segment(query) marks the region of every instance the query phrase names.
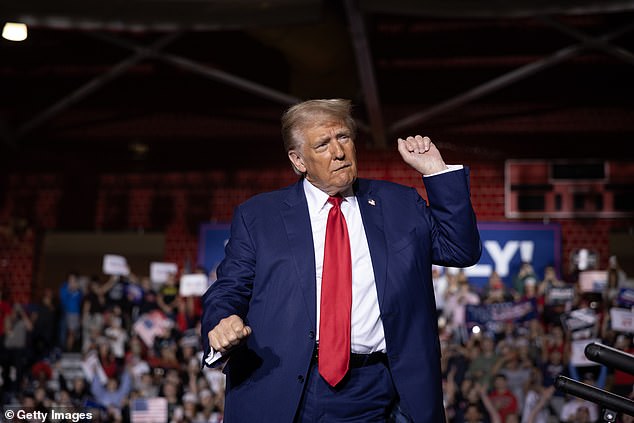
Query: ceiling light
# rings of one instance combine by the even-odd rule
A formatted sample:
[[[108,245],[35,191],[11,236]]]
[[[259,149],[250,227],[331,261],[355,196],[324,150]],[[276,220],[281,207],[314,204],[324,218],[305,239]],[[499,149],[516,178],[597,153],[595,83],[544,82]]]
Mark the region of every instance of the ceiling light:
[[[24,41],[27,37],[27,28],[26,24],[20,23],[16,23],[8,22],[3,26],[2,37],[11,41]]]

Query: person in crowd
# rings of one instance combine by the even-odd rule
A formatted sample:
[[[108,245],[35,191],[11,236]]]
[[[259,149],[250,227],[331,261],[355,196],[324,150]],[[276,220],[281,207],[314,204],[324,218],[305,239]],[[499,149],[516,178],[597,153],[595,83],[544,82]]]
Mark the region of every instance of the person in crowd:
[[[555,390],[555,386],[544,387],[542,373],[537,367],[531,369],[530,377],[526,384],[524,389],[525,395],[521,402],[521,423],[547,423],[551,415],[549,408],[547,405]]]
[[[194,310],[194,298],[191,296],[184,297],[179,295],[176,299],[176,308],[174,317],[175,323],[177,327],[180,332],[185,332],[195,326],[197,317]]]
[[[448,325],[456,338],[461,343],[465,343],[469,338],[466,322],[466,311],[467,305],[477,305],[481,303],[481,299],[479,295],[473,291],[465,274],[461,271],[457,276],[458,289],[454,292],[449,294],[445,305],[448,315]]]
[[[444,421],[437,322],[430,265],[464,267],[476,264],[482,251],[474,213],[470,201],[467,169],[448,167],[431,139],[417,135],[398,140],[398,150],[404,162],[424,177],[429,208],[415,190],[382,181],[358,179],[355,146],[355,125],[349,100],[310,100],[291,107],[282,117],[283,137],[289,160],[301,179],[291,187],[254,197],[236,209],[224,260],[217,270],[218,279],[205,294],[202,333],[206,356],[226,360],[227,384],[225,419],[240,421],[313,421],[324,407],[328,410],[324,420],[369,422],[383,419],[397,400],[401,411],[415,422]]]
[[[465,420],[465,416],[470,405],[475,404],[478,408],[480,399],[479,400],[478,392],[475,388],[477,381],[471,378],[466,378],[458,385],[459,389],[455,390],[456,379],[452,377],[448,377],[446,387],[447,395],[446,406],[449,407],[450,411],[446,416],[449,417],[449,421],[458,423]]]
[[[491,370],[492,374],[503,375],[505,380],[505,387],[512,392],[517,402],[517,411],[523,406],[522,402],[525,396],[524,386],[529,382],[531,373],[533,369],[532,364],[526,357],[522,357],[518,349],[511,346],[508,346],[502,350],[499,358]]]
[[[538,287],[538,293],[544,296],[543,319],[545,324],[549,326],[554,325],[561,325],[561,314],[571,310],[576,294],[573,286],[565,282],[558,277],[554,266],[547,266],[544,270],[544,278],[540,283]]]
[[[139,305],[139,315],[142,315],[158,309],[160,308],[158,304],[158,297],[156,292],[152,285],[152,282],[150,278],[145,276],[140,279],[140,286],[142,290],[142,298]]]
[[[492,423],[505,423],[508,421],[502,419],[502,416],[488,394],[487,396],[486,388],[480,384],[475,384],[473,389],[479,400],[479,403],[470,402],[464,413],[464,423],[478,423],[486,421]]]
[[[167,316],[175,322],[178,309],[179,290],[175,273],[170,273],[165,283],[159,288],[157,295],[157,304],[166,316]]]
[[[110,348],[119,366],[122,366],[124,362],[126,346],[129,338],[128,332],[122,327],[122,323],[125,319],[122,312],[116,312],[110,314],[107,319],[103,332],[110,345]]]
[[[598,421],[599,411],[597,404],[578,397],[571,397],[564,405],[561,412],[560,419],[561,423],[594,423]]]
[[[95,332],[100,333],[103,327],[103,317],[107,310],[106,298],[108,286],[101,283],[98,276],[94,275],[90,278],[87,292],[83,299],[81,324],[82,326],[82,352],[87,349],[92,341],[92,336]]]
[[[108,377],[113,378],[119,373],[120,369],[120,364],[117,360],[112,349],[111,344],[105,336],[101,336],[97,341],[97,345],[96,349],[99,362],[104,372]]]
[[[493,271],[489,277],[484,296],[483,304],[492,304],[512,301],[513,299],[510,290],[506,286],[504,282],[497,272]]]
[[[169,369],[180,369],[181,363],[178,358],[177,352],[178,346],[176,342],[170,338],[157,338],[154,349],[155,353],[148,358],[148,362],[152,368],[159,368],[165,371]]]
[[[31,314],[33,322],[32,342],[33,348],[33,360],[41,360],[47,357],[56,344],[56,336],[58,328],[57,321],[58,311],[54,304],[54,295],[52,289],[44,289],[39,303],[35,305],[34,310]]]
[[[67,381],[62,371],[58,371],[58,376],[60,389],[66,392],[71,402],[77,406],[81,406],[87,400],[91,397],[91,390],[89,385],[84,377],[78,375],[73,377],[71,381]]]
[[[131,317],[132,303],[130,302],[128,288],[132,284],[131,280],[136,278],[135,274],[131,273],[127,275],[112,275],[101,290],[106,291],[106,309],[109,311],[120,310],[123,320],[122,325],[128,330],[131,326],[132,315]]]
[[[608,260],[608,283],[612,278],[615,282],[615,285],[620,288],[628,286],[627,279],[627,274],[620,265],[618,259],[616,255],[611,255]]]
[[[489,387],[492,375],[492,369],[498,360],[498,357],[495,350],[495,341],[491,336],[485,335],[484,336],[472,337],[466,345],[467,354],[469,354],[470,360],[466,376],[478,380],[484,387]]]
[[[66,280],[62,285],[59,292],[60,300],[60,305],[62,317],[60,324],[60,346],[67,351],[72,351],[80,337],[81,303],[82,305],[83,293],[79,281],[79,273],[72,271],[68,273]]]
[[[176,417],[175,413],[180,406],[181,402],[182,393],[180,391],[180,385],[177,381],[171,380],[166,379],[162,385],[159,396],[166,398],[168,406],[168,421],[172,421]]]
[[[552,349],[548,355],[547,359],[541,363],[540,368],[542,376],[542,383],[545,389],[546,388],[554,387],[556,379],[560,375],[568,377],[569,375],[567,366],[564,362],[562,353],[557,349]],[[557,389],[550,398],[549,403],[556,415],[560,415],[564,402],[564,393]]]
[[[214,394],[211,390],[207,389],[199,391],[199,402],[201,405],[201,409],[197,414],[195,420],[196,422],[217,423],[222,423],[223,419],[223,414],[224,396],[220,394]]]
[[[174,416],[172,421],[175,423],[194,423],[197,413],[198,405],[198,399],[197,395],[191,392],[186,392],[182,397],[180,401],[181,405],[176,407],[174,411]]]
[[[4,322],[7,317],[11,314],[12,308],[11,304],[9,301],[10,296],[8,291],[5,286],[0,285],[0,352],[3,347],[4,343],[5,327]]]
[[[597,422],[599,417],[599,406],[595,403],[579,397],[567,395],[567,398],[561,409],[560,420],[563,422]],[[571,378],[590,386],[600,389],[604,389],[607,381],[607,366],[600,365],[599,375],[595,376],[591,371],[587,371],[580,375],[575,365],[569,361],[568,369]]]
[[[2,364],[7,367],[4,382],[9,392],[17,393],[21,388],[23,380],[23,375],[29,364],[30,352],[30,334],[34,328],[30,317],[22,305],[18,303],[14,305],[11,312],[4,320],[4,325],[5,335],[4,339],[5,359]]]
[[[131,390],[131,378],[128,370],[126,369],[118,376],[109,376],[105,385],[100,381],[99,377],[95,375],[90,386],[91,392],[94,398],[103,406],[110,410],[112,414],[119,414],[114,411],[121,409],[125,404],[128,396]]]
[[[126,286],[126,294],[127,304],[129,308],[129,313],[126,313],[126,319],[124,319],[125,326],[128,330],[134,322],[138,319],[141,313],[141,305],[143,302],[144,293],[140,278],[136,274],[131,274],[129,278],[129,282]]]
[[[516,299],[525,298],[530,293],[535,294],[538,281],[532,265],[530,262],[522,262],[517,274],[513,279],[513,294]]]
[[[547,327],[543,342],[542,355],[542,361],[547,361],[552,351],[557,350],[561,356],[564,363],[568,361],[570,349],[570,342],[563,327],[559,324],[554,324]]]
[[[493,389],[488,393],[488,397],[493,405],[493,406],[498,413],[502,422],[506,422],[507,416],[518,413],[519,409],[519,404],[517,398],[514,394],[508,387],[507,377],[503,373],[494,374],[493,381]]]

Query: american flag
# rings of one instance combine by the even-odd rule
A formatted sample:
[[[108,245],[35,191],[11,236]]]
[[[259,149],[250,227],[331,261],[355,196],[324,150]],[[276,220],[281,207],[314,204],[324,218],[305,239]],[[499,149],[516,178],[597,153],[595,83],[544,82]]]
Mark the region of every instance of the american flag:
[[[148,347],[153,347],[155,337],[163,334],[165,330],[171,328],[173,322],[160,311],[153,311],[141,315],[133,325],[134,332],[143,340]]]
[[[168,408],[167,399],[160,397],[154,397],[156,398],[140,399],[133,399],[130,409],[131,411],[131,423],[167,423],[168,419]]]

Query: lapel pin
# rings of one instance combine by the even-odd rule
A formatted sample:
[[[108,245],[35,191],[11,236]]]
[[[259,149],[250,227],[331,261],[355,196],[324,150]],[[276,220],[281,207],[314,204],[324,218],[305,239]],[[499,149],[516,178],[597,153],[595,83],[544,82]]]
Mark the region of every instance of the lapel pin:
[[[375,206],[376,204],[375,200],[373,199],[369,199],[368,202],[371,206]]]

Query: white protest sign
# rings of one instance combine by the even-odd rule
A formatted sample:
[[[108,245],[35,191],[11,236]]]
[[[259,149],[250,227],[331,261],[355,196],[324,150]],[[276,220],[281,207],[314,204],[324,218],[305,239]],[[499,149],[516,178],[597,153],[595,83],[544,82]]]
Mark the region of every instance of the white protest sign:
[[[206,275],[202,274],[188,274],[182,276],[180,280],[180,289],[179,294],[184,297],[189,296],[202,296],[208,288],[208,279]]]
[[[178,272],[178,268],[175,263],[163,262],[152,262],[150,265],[150,278],[152,282],[157,283],[165,283],[167,280],[170,274],[175,274]]]
[[[593,342],[599,343],[602,341],[599,339],[584,339],[580,340],[573,340],[571,343],[571,355],[570,359],[572,365],[577,366],[590,366],[597,365],[597,363],[590,360],[585,356],[585,347],[589,344]]]
[[[103,273],[107,275],[124,276],[129,275],[130,271],[126,258],[120,255],[106,254],[103,258]]]
[[[100,382],[104,385],[108,379],[103,368],[95,351],[89,351],[80,364],[83,371],[84,376],[87,380],[92,382],[95,377],[98,377]]]
[[[611,326],[613,330],[621,332],[634,332],[634,313],[630,309],[620,308],[611,308],[610,310]]]

